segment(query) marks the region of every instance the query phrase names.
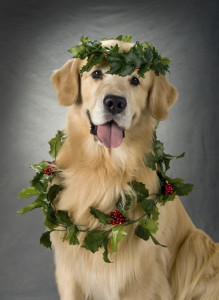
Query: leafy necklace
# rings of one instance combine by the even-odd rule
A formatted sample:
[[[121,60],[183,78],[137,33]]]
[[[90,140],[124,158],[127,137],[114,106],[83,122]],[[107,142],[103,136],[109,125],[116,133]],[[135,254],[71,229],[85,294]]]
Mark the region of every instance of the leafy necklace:
[[[55,160],[51,162],[43,160],[41,163],[29,166],[37,173],[30,182],[30,186],[24,189],[18,194],[18,198],[25,198],[36,197],[34,202],[17,212],[22,215],[37,208],[41,208],[45,217],[44,225],[48,228],[48,231],[44,232],[40,239],[40,243],[46,247],[51,249],[50,233],[54,231],[64,231],[63,242],[68,241],[70,245],[79,245],[94,253],[104,247],[103,258],[105,262],[110,263],[108,256],[108,245],[111,244],[112,252],[118,252],[118,243],[127,237],[126,227],[136,223],[135,233],[138,237],[146,241],[151,238],[154,243],[161,246],[166,247],[158,242],[154,236],[158,229],[158,223],[159,213],[157,205],[164,205],[169,201],[173,201],[176,195],[187,195],[193,190],[193,185],[184,183],[183,179],[179,178],[170,178],[165,174],[170,167],[170,161],[175,158],[179,158],[184,157],[185,152],[178,156],[175,156],[165,153],[163,143],[158,140],[156,134],[156,125],[154,137],[153,153],[147,154],[145,158],[145,165],[156,171],[160,182],[160,189],[158,193],[151,195],[143,183],[134,181],[129,184],[136,195],[125,193],[125,199],[119,198],[116,204],[117,208],[114,212],[105,213],[93,207],[90,207],[90,212],[99,222],[104,229],[98,230],[91,230],[80,225],[74,224],[68,214],[68,211],[61,210],[57,210],[53,202],[58,195],[65,187],[56,184],[51,185],[52,180],[61,171],[56,171],[55,164],[56,157],[65,140],[65,135],[63,131],[58,131],[55,137],[49,141],[50,149],[49,154]],[[142,215],[137,219],[129,219],[126,215],[130,208],[132,203],[136,203],[142,210]],[[86,233],[81,246],[78,237],[79,233]]]

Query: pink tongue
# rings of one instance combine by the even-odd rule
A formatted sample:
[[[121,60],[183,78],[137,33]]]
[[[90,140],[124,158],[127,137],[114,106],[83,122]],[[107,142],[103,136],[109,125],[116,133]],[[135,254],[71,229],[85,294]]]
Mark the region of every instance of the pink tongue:
[[[122,142],[123,136],[123,132],[115,122],[111,122],[103,125],[98,125],[97,130],[97,135],[98,137],[103,143],[107,148],[115,148],[119,146]]]

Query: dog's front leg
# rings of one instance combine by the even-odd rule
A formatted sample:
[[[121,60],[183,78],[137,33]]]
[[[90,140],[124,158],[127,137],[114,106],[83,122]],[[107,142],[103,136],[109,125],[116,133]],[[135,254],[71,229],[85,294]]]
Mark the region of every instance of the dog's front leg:
[[[68,243],[62,241],[63,237],[61,231],[53,231],[50,236],[51,241],[54,254],[56,269],[56,279],[60,296],[60,300],[81,300],[86,299],[82,291],[80,286],[76,280],[74,270],[75,270],[74,259],[72,254],[72,250],[74,250],[73,246],[68,245]]]
[[[80,287],[73,277],[72,274],[65,269],[63,267],[60,263],[56,267],[56,277],[58,288],[59,293],[60,297],[60,300],[74,300],[85,299],[85,297],[82,292]]]

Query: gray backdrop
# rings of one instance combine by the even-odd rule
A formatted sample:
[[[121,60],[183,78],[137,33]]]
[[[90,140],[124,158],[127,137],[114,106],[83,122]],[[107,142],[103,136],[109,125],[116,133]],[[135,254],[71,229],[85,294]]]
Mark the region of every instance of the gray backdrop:
[[[195,188],[191,196],[182,198],[183,203],[196,226],[206,231],[215,241],[219,241],[218,216],[218,153],[219,149],[218,132],[218,10],[217,1],[201,1],[147,0],[129,1],[65,0],[59,1],[5,0],[0,3],[1,42],[0,51],[1,64],[0,68],[1,100],[1,182],[0,252],[1,262],[0,287],[0,299],[7,300],[58,299],[54,276],[52,253],[39,244],[40,234],[44,230],[42,212],[34,211],[23,216],[17,215],[16,211],[31,201],[16,198],[17,193],[27,185],[33,174],[28,165],[49,158],[47,141],[60,129],[64,126],[66,108],[59,106],[56,102],[56,95],[50,82],[49,78],[53,70],[63,65],[71,56],[66,50],[77,44],[82,33],[94,40],[105,36],[114,37],[120,34],[132,35],[135,40],[152,42],[162,54],[172,59],[170,80],[179,90],[179,100],[171,110],[169,119],[160,125],[159,136],[165,143],[167,151],[174,155],[186,151],[186,157],[172,164],[171,175],[180,177],[195,184]]]

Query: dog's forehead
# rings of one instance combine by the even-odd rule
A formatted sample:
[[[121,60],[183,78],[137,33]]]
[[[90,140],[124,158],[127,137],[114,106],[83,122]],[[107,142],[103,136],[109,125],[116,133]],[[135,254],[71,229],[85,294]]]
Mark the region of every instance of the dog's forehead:
[[[113,40],[105,40],[101,42],[104,47],[108,47],[110,48],[111,46],[115,46],[117,43],[120,49],[120,51],[129,51],[130,49],[134,44],[133,43],[123,42],[125,41]]]

